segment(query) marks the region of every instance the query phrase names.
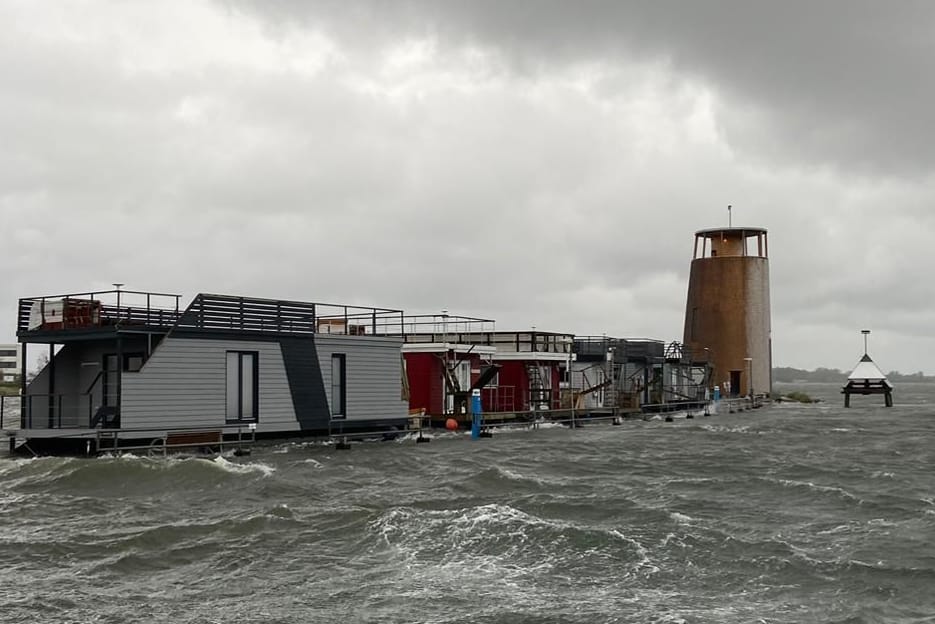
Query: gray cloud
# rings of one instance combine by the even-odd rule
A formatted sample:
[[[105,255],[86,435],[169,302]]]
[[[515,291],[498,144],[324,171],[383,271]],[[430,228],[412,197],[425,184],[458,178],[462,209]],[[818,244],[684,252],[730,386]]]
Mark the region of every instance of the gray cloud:
[[[935,86],[928,78],[928,61],[935,52],[935,13],[928,2],[916,0],[893,6],[867,0],[813,3],[728,0],[701,3],[592,0],[570,3],[559,0],[454,2],[417,0],[401,3],[352,3],[233,0],[227,5],[253,11],[277,24],[296,20],[333,29],[343,39],[359,42],[361,32],[367,33],[365,41],[382,45],[403,33],[409,37],[436,36],[454,45],[476,45],[495,49],[516,72],[548,75],[557,64],[630,62],[634,59],[661,64],[680,74],[715,84],[729,105],[719,120],[732,146],[753,160],[878,171],[893,175],[928,172],[935,161],[935,148],[923,132],[935,103]],[[618,92],[612,84],[606,84],[609,93]]]
[[[40,12],[23,3],[0,9],[7,36],[0,38],[0,131],[6,148],[0,156],[0,209],[7,248],[0,325],[12,331],[16,297],[103,287],[113,282],[190,296],[201,291],[382,305],[416,312],[448,310],[498,319],[498,326],[679,339],[693,231],[725,222],[725,204],[734,203],[736,221],[770,228],[775,359],[778,364],[850,366],[860,328],[871,325],[883,368],[926,369],[933,294],[926,270],[935,259],[926,241],[932,229],[931,147],[921,129],[932,99],[928,82],[920,78],[933,14],[922,4],[903,3],[898,10],[853,3],[791,6],[763,4],[477,3],[322,3],[165,3],[158,12],[143,5],[107,5]]]

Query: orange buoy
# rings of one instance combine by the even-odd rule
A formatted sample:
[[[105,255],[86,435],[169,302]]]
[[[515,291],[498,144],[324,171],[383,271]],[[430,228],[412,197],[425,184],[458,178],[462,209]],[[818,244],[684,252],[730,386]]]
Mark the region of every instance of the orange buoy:
[[[458,430],[458,422],[452,418],[448,418],[445,423],[445,428],[450,431],[454,431]]]

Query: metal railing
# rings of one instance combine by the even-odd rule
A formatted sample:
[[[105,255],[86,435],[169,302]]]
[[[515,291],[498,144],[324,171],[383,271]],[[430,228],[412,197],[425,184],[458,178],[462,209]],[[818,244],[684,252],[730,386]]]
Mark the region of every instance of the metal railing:
[[[208,294],[199,294],[180,316],[175,327],[204,330],[233,330],[251,332],[302,334],[382,335],[394,334],[404,324],[404,312],[399,310],[348,305],[314,303]]]
[[[89,329],[97,327],[119,325],[137,325],[157,327],[170,327],[178,321],[180,296],[174,294],[121,290],[110,290],[35,297],[20,298],[18,306],[17,331],[22,332],[45,330]]]
[[[95,407],[92,394],[69,393],[59,394],[27,394],[20,397],[20,427],[24,429],[89,429],[93,427]]]
[[[0,430],[6,429],[21,428],[22,399],[22,395],[0,395]]]
[[[179,308],[180,295],[137,291],[113,290],[24,298],[19,300],[17,326],[18,332],[49,331],[137,326],[171,329],[175,328],[285,333],[291,334],[402,335],[407,324],[403,310],[351,305],[303,302],[199,293],[183,311]]]
[[[156,453],[166,456],[171,451],[183,451],[188,449],[216,451],[222,453],[227,449],[241,450],[256,441],[256,427],[249,424],[225,425],[215,427],[195,426],[191,427],[96,429],[95,434],[95,449],[98,454],[144,451],[151,455]],[[138,440],[144,440],[151,437],[149,444],[133,444]],[[121,443],[121,437],[124,441],[130,443]]]
[[[481,388],[481,404],[485,412],[512,412],[517,411],[517,407],[515,397],[515,386],[493,386]]]
[[[452,328],[447,331],[434,331],[435,328],[424,328],[418,332],[401,334],[407,343],[425,343],[444,342],[456,344],[471,344],[493,346],[500,352],[545,353],[572,353],[573,335],[548,332],[528,331],[474,331],[468,332],[456,331]]]
[[[461,335],[468,334],[487,336],[495,332],[495,320],[443,313],[438,314],[406,315],[400,333],[410,342],[457,342],[456,337]]]

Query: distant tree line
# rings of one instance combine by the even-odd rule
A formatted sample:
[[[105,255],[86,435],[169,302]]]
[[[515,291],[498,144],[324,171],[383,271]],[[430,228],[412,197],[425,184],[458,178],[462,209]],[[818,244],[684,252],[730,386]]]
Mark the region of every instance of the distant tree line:
[[[773,369],[773,381],[791,383],[804,381],[809,382],[824,382],[833,383],[846,381],[850,371],[842,371],[838,369],[820,367],[812,371],[788,367],[778,367]],[[903,374],[897,371],[891,371],[885,374],[889,381],[896,382],[900,381],[905,382],[935,381],[935,377],[926,375],[920,371],[915,373]]]

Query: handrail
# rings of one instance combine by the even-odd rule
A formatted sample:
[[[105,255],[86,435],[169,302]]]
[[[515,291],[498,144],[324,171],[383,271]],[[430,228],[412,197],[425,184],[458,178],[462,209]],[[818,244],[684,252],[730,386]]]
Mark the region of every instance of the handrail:
[[[22,396],[20,426],[25,429],[53,429],[76,428],[92,428],[90,424],[93,417],[93,396],[88,393],[30,393]]]
[[[333,334],[381,336],[392,335],[391,329],[403,324],[403,311],[394,309],[291,301],[209,294],[198,295],[179,317],[172,329],[225,330],[295,334]]]
[[[367,306],[305,302],[202,293],[197,295],[183,311],[179,307],[179,295],[120,290],[25,298],[19,300],[17,319],[17,332],[50,331],[112,327],[125,330],[130,326],[165,329],[170,332],[176,329],[218,330],[297,334],[327,333],[332,334],[386,336],[400,336],[404,334],[407,318],[402,310]],[[171,305],[156,305],[164,296],[172,298]]]
[[[89,385],[87,390],[82,394],[90,395],[98,382],[102,379],[104,373],[101,369]]]
[[[6,419],[6,406],[14,401],[10,400],[15,398],[15,399],[19,400],[20,408],[16,416],[20,416],[22,412],[22,395],[4,395],[0,394],[0,430],[5,429]]]
[[[112,289],[108,290],[99,290],[84,292],[62,294],[50,295],[43,295],[31,297],[24,297],[27,299],[53,299],[80,298],[84,297],[91,298],[101,295],[116,294],[145,295],[170,298],[180,298],[182,295],[171,293],[163,293],[147,291],[139,291],[123,289]]]
[[[120,290],[25,298],[19,299],[17,314],[17,331],[87,329],[109,326],[119,326],[123,323],[163,328],[170,327],[177,321],[179,313],[179,295]]]

